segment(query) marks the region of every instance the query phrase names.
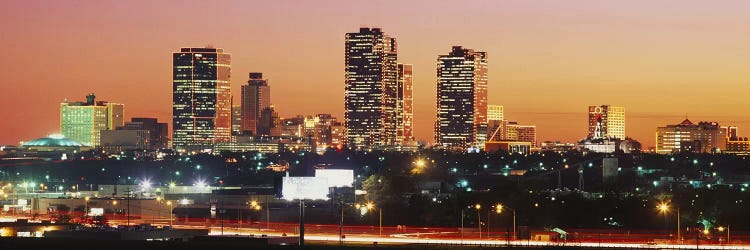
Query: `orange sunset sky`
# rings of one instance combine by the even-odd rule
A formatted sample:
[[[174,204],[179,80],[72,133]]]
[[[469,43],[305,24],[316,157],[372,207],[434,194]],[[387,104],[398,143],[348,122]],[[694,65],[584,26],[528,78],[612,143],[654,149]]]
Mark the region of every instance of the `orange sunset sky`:
[[[587,105],[608,104],[626,107],[626,134],[653,147],[655,126],[681,122],[687,114],[692,121],[708,120],[739,126],[740,136],[750,136],[750,120],[747,115],[750,108],[750,1],[629,0],[625,1],[583,0],[406,1],[22,1],[0,1],[0,85],[0,144],[15,144],[59,131],[59,104],[63,99],[82,100],[87,93],[94,92],[100,100],[126,104],[126,117],[156,117],[169,123],[171,114],[171,53],[182,47],[213,45],[232,54],[232,93],[237,96],[250,71],[264,72],[272,87],[272,101],[283,118],[299,114],[332,113],[343,120],[344,64],[344,35],[362,26],[379,27],[397,39],[399,62],[414,64],[415,131],[417,139],[432,142],[432,125],[435,115],[436,57],[459,45],[489,53],[489,103],[505,105],[505,118],[525,124],[537,124],[539,140],[575,141],[586,137]]]

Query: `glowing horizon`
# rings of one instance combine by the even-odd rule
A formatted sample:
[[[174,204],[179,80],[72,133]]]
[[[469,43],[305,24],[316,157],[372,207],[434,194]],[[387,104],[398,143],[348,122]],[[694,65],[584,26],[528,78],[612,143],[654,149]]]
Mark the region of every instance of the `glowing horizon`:
[[[1,115],[6,121],[0,124],[0,144],[16,144],[59,131],[59,105],[64,99],[79,100],[92,91],[99,99],[124,104],[126,121],[133,117],[155,117],[171,126],[172,53],[183,47],[199,47],[210,44],[232,54],[232,95],[238,100],[240,86],[246,82],[247,72],[262,72],[273,89],[271,100],[282,117],[329,112],[343,121],[344,63],[344,33],[356,31],[360,26],[378,27],[398,40],[398,62],[414,65],[414,132],[418,140],[432,141],[435,116],[435,61],[438,55],[447,53],[454,44],[489,53],[489,104],[505,106],[505,119],[538,126],[538,141],[557,140],[571,143],[587,136],[587,106],[607,104],[624,107],[626,111],[626,135],[642,142],[645,149],[654,145],[655,127],[682,122],[686,115],[693,121],[715,121],[721,124],[738,126],[740,137],[749,137],[750,122],[745,113],[750,107],[743,94],[749,90],[750,46],[750,17],[745,13],[750,7],[749,1],[724,1],[720,4],[704,1],[602,1],[590,0],[568,1],[471,1],[457,6],[456,1],[414,1],[398,3],[398,7],[336,0],[308,2],[282,1],[215,2],[187,1],[181,3],[136,1],[101,1],[53,2],[33,1],[4,1],[0,42],[7,54],[0,64],[4,89],[0,93]],[[469,6],[473,11],[453,10]]]

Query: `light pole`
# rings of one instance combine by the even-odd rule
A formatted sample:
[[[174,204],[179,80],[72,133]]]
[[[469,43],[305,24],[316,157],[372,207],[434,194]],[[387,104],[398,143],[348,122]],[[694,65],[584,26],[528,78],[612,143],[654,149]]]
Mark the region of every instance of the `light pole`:
[[[491,221],[491,214],[492,210],[490,209],[488,209],[487,216],[487,238],[491,238],[491,229],[490,225]],[[496,214],[500,214],[501,213],[503,208],[502,204],[498,204],[493,206],[495,208],[495,212]]]
[[[720,226],[717,228],[719,232],[724,232],[722,231],[726,230],[726,244],[729,244],[730,242],[730,226],[728,225],[727,224],[726,228],[722,226]]]
[[[167,201],[166,203],[169,207],[169,212],[170,216],[169,223],[170,227],[172,226],[173,216],[172,201]]]
[[[666,220],[667,214],[669,211],[670,207],[668,203],[666,202],[662,202],[656,207],[659,211],[659,213],[663,213],[665,217],[665,221]],[[680,208],[681,207],[677,206],[677,242],[680,242],[681,240],[680,218]]]
[[[84,199],[85,202],[84,217],[87,217],[88,215],[88,202],[90,199],[90,197],[86,196]]]
[[[513,236],[514,240],[517,239],[516,233],[517,235],[516,228],[516,210],[513,208],[507,207],[502,204],[497,204],[495,207],[497,215],[498,214],[502,213],[503,209],[507,208],[511,210],[513,214]]]
[[[257,211],[261,211],[262,207],[257,201],[251,201],[250,204],[251,209],[253,209]],[[258,229],[260,232],[260,222],[258,222]],[[268,206],[268,204],[265,205]]]
[[[480,204],[477,204],[473,207],[477,210],[477,214],[478,218],[477,217],[478,223],[479,237],[481,240],[482,236],[482,229],[481,220],[481,216],[480,212],[481,206]]]
[[[363,215],[371,210],[373,210],[375,206],[374,205],[372,202],[367,202],[369,203],[361,204],[356,204],[355,206],[360,212]],[[380,230],[382,234],[382,208],[380,211]]]
[[[382,207],[379,207],[379,236],[382,236]]]
[[[461,237],[463,240],[464,232],[464,208],[462,208],[461,211],[461,229],[460,234],[461,232]]]

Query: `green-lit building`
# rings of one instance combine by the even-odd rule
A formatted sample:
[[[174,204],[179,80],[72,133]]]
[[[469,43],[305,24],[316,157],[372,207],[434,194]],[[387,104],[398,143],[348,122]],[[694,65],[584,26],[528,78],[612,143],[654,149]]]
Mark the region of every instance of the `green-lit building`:
[[[112,130],[124,125],[124,104],[112,103],[102,101],[96,102],[93,92],[86,97],[86,102],[68,102],[67,100],[61,103],[60,109],[61,125],[60,129],[64,137],[80,143],[85,146],[95,147],[99,146],[101,130]]]

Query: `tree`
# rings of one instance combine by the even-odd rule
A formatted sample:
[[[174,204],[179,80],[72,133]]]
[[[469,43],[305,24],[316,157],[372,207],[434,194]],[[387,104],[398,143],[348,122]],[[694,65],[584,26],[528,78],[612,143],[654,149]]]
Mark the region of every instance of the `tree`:
[[[390,185],[388,180],[384,176],[378,175],[370,175],[362,184],[362,189],[367,192],[366,197],[367,201],[373,202],[377,204],[383,204],[385,200],[387,200],[390,195]]]

